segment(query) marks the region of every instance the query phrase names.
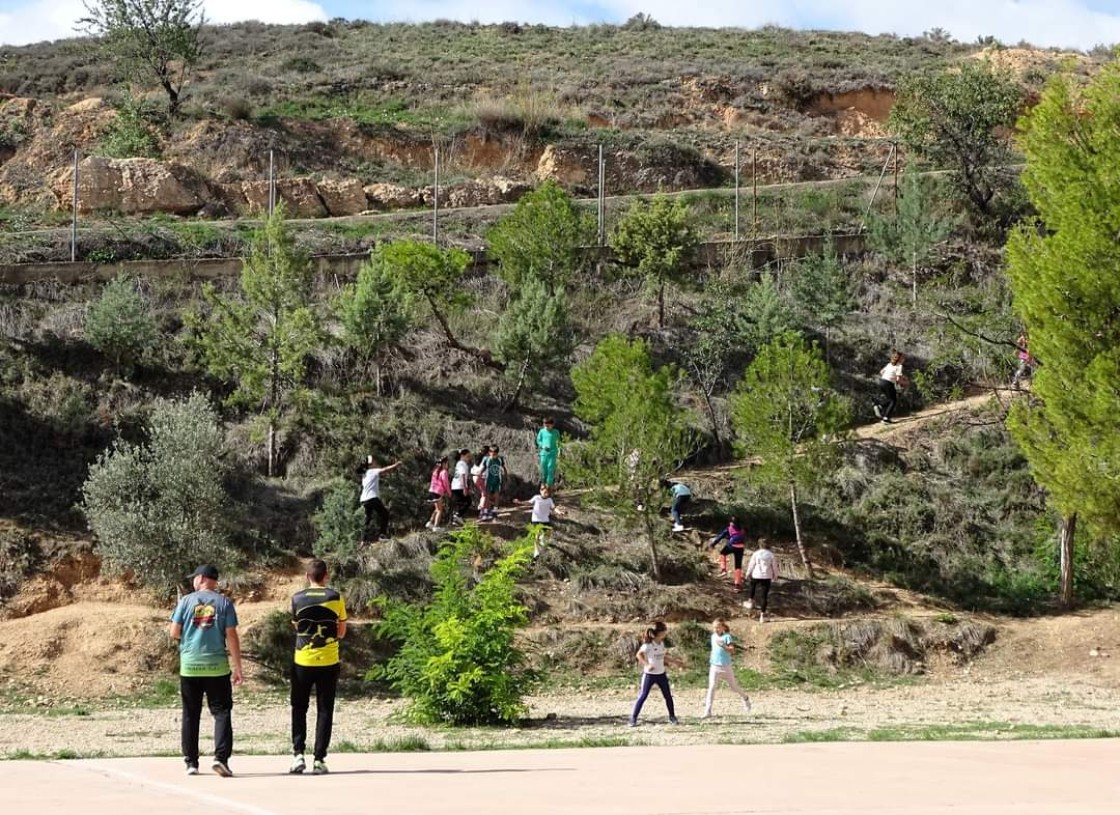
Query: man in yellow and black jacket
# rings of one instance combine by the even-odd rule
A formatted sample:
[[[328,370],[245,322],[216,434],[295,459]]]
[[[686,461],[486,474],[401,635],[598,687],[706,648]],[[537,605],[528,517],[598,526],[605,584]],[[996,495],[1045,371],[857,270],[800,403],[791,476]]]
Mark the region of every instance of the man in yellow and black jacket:
[[[294,757],[289,773],[300,774],[306,769],[305,751],[306,747],[307,714],[312,689],[316,694],[317,718],[312,770],[313,774],[325,774],[329,771],[325,762],[332,732],[335,700],[340,669],[339,641],[345,637],[347,616],[344,602],[339,592],[327,586],[328,572],[325,561],[315,559],[309,563],[306,576],[310,586],[292,596],[291,613],[296,633],[295,652],[291,675],[292,737]]]

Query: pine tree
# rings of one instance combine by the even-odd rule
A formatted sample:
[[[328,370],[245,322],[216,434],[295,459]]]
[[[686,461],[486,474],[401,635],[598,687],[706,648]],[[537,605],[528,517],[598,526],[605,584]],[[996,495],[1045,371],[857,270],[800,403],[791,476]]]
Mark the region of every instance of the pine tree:
[[[610,244],[618,260],[628,272],[644,279],[648,289],[656,293],[658,308],[658,326],[663,328],[665,324],[665,292],[668,285],[682,280],[688,260],[699,242],[699,235],[687,206],[681,199],[672,200],[664,194],[658,194],[648,202],[639,200],[635,202],[611,235]]]
[[[659,581],[661,574],[658,550],[659,537],[656,512],[661,478],[684,460],[691,450],[692,434],[688,428],[687,413],[676,406],[674,392],[677,373],[670,365],[655,370],[648,345],[642,340],[630,341],[615,333],[600,342],[589,359],[574,368],[571,375],[577,394],[575,413],[590,426],[590,439],[583,451],[583,462],[577,469],[583,480],[592,485],[598,499],[612,506],[621,517],[636,522],[645,534],[650,554],[652,576]]]
[[[831,337],[831,331],[854,308],[853,285],[830,237],[820,254],[812,255],[798,262],[793,271],[792,287],[793,293],[793,303],[802,324],[807,328],[819,326],[824,329],[827,355]]]
[[[572,327],[567,314],[566,299],[562,289],[550,294],[544,282],[531,277],[524,279],[519,294],[501,315],[495,340],[496,357],[506,365],[506,372],[515,385],[506,407],[507,411],[515,408],[524,388],[536,386],[550,369],[559,368],[571,353],[574,343]]]
[[[1013,287],[1014,307],[1028,331],[1030,351],[1041,363],[1032,380],[1032,397],[1017,402],[1009,419],[1012,432],[1027,457],[1035,477],[1065,519],[1061,539],[1061,600],[1068,605],[1073,599],[1073,530],[1078,525],[1100,540],[1120,532],[1120,413],[1117,396],[1120,391],[1120,246],[1116,235],[1120,218],[1120,192],[1115,175],[1120,156],[1120,67],[1109,65],[1081,90],[1065,77],[1053,80],[1032,112],[1022,121],[1022,143],[1027,165],[1022,178],[1041,220],[1041,228],[1026,224],[1011,235],[1008,245],[1008,273]]]
[[[356,282],[345,288],[338,300],[337,312],[342,328],[342,342],[355,352],[363,367],[373,366],[377,394],[381,395],[383,362],[411,328],[412,311],[410,299],[393,280],[383,256],[384,246],[379,246],[373,252],[370,259],[359,270]]]
[[[761,349],[732,396],[733,421],[742,455],[760,458],[761,465],[752,472],[761,481],[784,487],[788,493],[799,553],[811,577],[812,567],[802,535],[799,511],[799,493],[802,487],[821,477],[832,464],[836,440],[851,418],[849,404],[831,386],[829,369],[815,344],[810,345],[799,335],[789,332],[779,336]]]
[[[593,227],[590,217],[581,211],[565,190],[551,178],[519,200],[512,213],[500,219],[487,235],[487,252],[498,264],[502,278],[516,290],[529,278],[541,280],[550,293],[565,288],[585,262],[585,248],[593,243]]]
[[[785,296],[779,288],[774,275],[765,275],[760,281],[750,287],[745,298],[744,313],[750,324],[747,334],[748,341],[752,349],[759,349],[777,337],[795,328],[796,318]]]
[[[151,352],[160,335],[149,305],[138,290],[136,281],[121,274],[106,284],[99,299],[92,305],[86,315],[84,327],[86,338],[90,345],[112,359],[115,371],[119,374]]]
[[[209,372],[233,385],[229,403],[258,408],[266,418],[268,439],[268,476],[275,474],[278,424],[285,410],[311,396],[305,380],[310,357],[319,347],[323,336],[312,303],[313,270],[306,256],[298,249],[284,219],[284,209],[281,205],[252,237],[250,255],[243,263],[239,297],[221,296],[212,284],[205,287],[202,294],[211,311],[207,317],[196,311],[186,316],[194,332],[194,342]]]

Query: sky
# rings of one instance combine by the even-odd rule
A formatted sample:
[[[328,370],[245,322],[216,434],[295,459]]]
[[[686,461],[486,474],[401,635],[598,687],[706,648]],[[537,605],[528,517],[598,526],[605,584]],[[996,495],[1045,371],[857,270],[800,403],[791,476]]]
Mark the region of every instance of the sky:
[[[205,11],[213,23],[225,23],[252,19],[273,23],[300,23],[339,17],[386,21],[422,22],[441,18],[485,22],[516,21],[564,26],[594,23],[621,23],[641,11],[664,25],[756,27],[769,24],[791,27],[915,35],[939,27],[965,43],[989,34],[1010,45],[1025,40],[1036,45],[1088,49],[1096,45],[1120,43],[1120,0],[940,0],[920,2],[901,0],[700,0],[690,3],[673,0],[359,0],[204,0]],[[83,11],[83,0],[0,0],[0,44],[13,45],[69,37]]]

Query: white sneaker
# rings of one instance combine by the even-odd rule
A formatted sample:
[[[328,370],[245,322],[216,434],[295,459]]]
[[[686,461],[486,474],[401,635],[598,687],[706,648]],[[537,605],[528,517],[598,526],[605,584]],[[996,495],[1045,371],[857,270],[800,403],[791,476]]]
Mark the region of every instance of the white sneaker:
[[[764,612],[760,612],[759,618],[759,622],[761,623],[765,623],[765,614]]]
[[[199,767],[196,765],[186,765],[186,776],[197,776],[200,774]]]
[[[748,600],[744,602],[743,606],[747,609],[749,610],[753,609],[753,600],[748,599]]]
[[[672,532],[681,532],[685,530],[684,525],[680,524],[674,524],[672,528]]]
[[[300,754],[294,756],[292,763],[289,769],[289,774],[302,774],[306,768],[306,763],[304,755]]]
[[[434,529],[434,527],[431,521],[429,520],[430,521],[426,522],[425,527],[427,529]]]
[[[747,696],[743,696],[742,700],[744,711],[748,713],[751,712],[752,706],[751,699]]]
[[[710,718],[712,714],[710,710],[705,710],[700,717],[702,719],[706,719]]]

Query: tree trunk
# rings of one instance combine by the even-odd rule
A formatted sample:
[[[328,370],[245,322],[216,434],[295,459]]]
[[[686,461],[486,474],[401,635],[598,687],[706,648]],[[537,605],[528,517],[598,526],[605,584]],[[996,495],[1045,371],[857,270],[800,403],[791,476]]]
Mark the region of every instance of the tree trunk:
[[[522,391],[527,377],[527,373],[530,364],[530,360],[527,356],[521,364],[517,382],[514,390],[508,402],[504,406],[502,411],[507,412],[513,410],[517,407],[520,395]]]
[[[650,554],[651,562],[651,575],[656,583],[661,581],[661,574],[657,548],[657,544],[656,527],[651,516],[651,502],[648,498],[644,504],[645,508],[642,512]]]
[[[450,347],[454,349],[474,356],[488,366],[499,371],[504,371],[505,367],[501,362],[494,360],[490,352],[486,350],[468,347],[459,342],[453,334],[445,317],[432,299],[428,297],[428,302],[432,312],[445,336]]]
[[[813,568],[803,541],[798,508],[797,493],[796,483],[790,482],[790,495],[792,515],[794,523],[796,541],[798,549],[802,562],[806,569],[810,580],[814,579]]]
[[[1073,513],[1062,520],[1059,539],[1060,559],[1060,603],[1065,608],[1069,608],[1073,605],[1074,593],[1074,579],[1073,570],[1074,546],[1077,518],[1077,513]]]
[[[658,328],[663,330],[665,322],[664,318],[665,312],[664,298],[665,288],[665,284],[663,280],[659,285],[658,294]]]
[[[718,420],[714,408],[710,392],[705,388],[700,388],[704,398],[705,406],[710,418],[713,434],[713,438],[717,449],[722,456],[723,445],[723,441],[720,434]]]
[[[275,424],[274,420],[270,418],[268,428],[267,457],[268,457],[267,468],[267,476],[271,478],[274,474],[275,448]]]

